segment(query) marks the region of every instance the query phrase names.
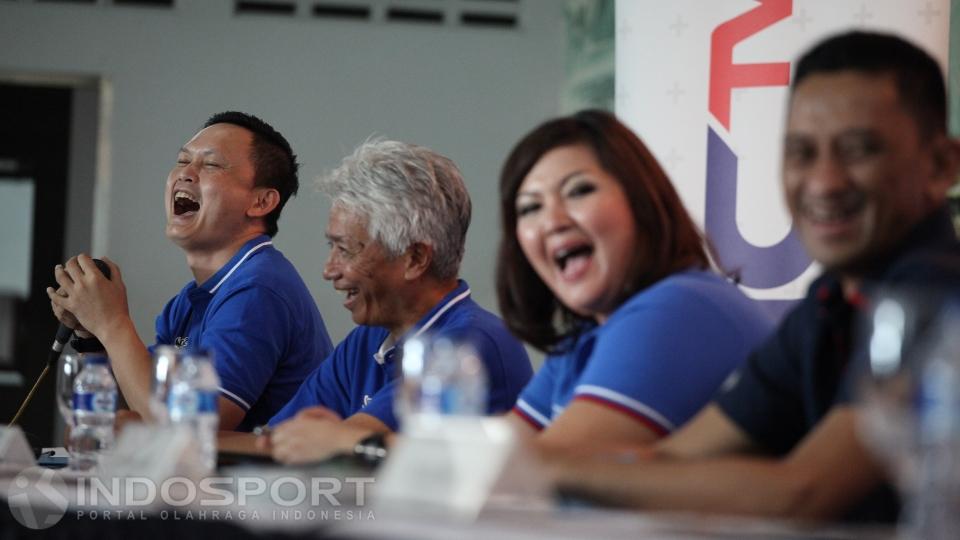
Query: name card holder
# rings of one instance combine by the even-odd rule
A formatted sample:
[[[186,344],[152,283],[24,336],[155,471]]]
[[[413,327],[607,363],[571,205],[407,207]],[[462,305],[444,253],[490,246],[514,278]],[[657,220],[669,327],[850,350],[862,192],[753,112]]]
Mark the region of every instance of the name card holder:
[[[24,468],[36,465],[36,459],[20,426],[5,426],[0,428],[0,464],[5,468]]]
[[[381,511],[445,516],[461,520],[474,520],[492,497],[522,503],[543,503],[548,500],[550,485],[538,464],[524,447],[506,419],[477,417],[435,416],[410,419],[405,426],[404,435],[391,450],[374,487],[374,503]]]
[[[118,477],[132,476],[149,478],[159,482],[175,476],[198,478],[203,476],[200,454],[198,446],[188,429],[182,426],[162,426],[135,423],[127,425],[122,432],[113,451],[103,456],[100,468],[101,476]]]

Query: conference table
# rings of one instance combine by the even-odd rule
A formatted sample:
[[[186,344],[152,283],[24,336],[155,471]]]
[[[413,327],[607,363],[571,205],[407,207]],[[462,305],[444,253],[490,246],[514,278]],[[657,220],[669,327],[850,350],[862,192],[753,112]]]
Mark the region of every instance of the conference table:
[[[234,540],[249,538],[462,539],[527,540],[589,538],[593,540],[612,538],[658,539],[895,539],[896,531],[890,527],[810,526],[767,520],[687,514],[662,514],[593,507],[578,502],[493,496],[478,514],[469,518],[451,516],[437,510],[411,511],[377,505],[376,472],[350,460],[340,459],[304,467],[286,467],[273,464],[233,462],[218,469],[216,474],[200,480],[234,493],[234,500],[226,502],[222,491],[217,505],[211,506],[202,494],[186,503],[186,498],[171,491],[170,502],[156,496],[147,505],[142,497],[110,499],[110,486],[124,485],[124,478],[81,474],[64,469],[23,468],[0,464],[0,495],[3,499],[0,530],[38,533],[51,538],[162,538],[179,540],[228,537]],[[62,514],[51,527],[37,530],[22,526],[24,486],[32,490],[45,479],[63,499],[46,494],[28,504],[35,517],[53,519],[62,506]],[[248,489],[248,497],[240,501],[240,482],[261,479],[270,489]],[[299,500],[296,493],[300,485],[317,487],[322,494]],[[92,502],[93,492],[99,490],[99,499]]]

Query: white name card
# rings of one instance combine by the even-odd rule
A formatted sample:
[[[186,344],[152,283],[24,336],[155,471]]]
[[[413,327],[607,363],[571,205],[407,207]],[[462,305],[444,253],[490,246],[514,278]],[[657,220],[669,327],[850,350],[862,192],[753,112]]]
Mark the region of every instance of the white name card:
[[[375,485],[374,504],[383,511],[439,515],[468,520],[475,519],[493,495],[515,501],[545,501],[549,492],[549,483],[505,419],[492,418],[443,416],[407,421],[403,436],[391,450]]]
[[[0,462],[4,467],[13,468],[23,468],[35,465],[36,460],[23,432],[19,426],[6,426],[0,428]]]
[[[204,474],[198,446],[188,429],[181,426],[161,426],[150,424],[130,423],[123,429],[113,451],[102,456],[100,470],[102,475],[119,477],[132,476],[145,477],[160,481],[175,476],[182,476],[197,478]]]

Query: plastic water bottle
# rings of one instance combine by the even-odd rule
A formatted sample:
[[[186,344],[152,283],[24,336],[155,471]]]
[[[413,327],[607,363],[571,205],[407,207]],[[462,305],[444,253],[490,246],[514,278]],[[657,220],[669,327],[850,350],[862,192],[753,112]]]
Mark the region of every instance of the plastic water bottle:
[[[159,345],[154,350],[152,367],[151,390],[149,408],[155,422],[162,425],[168,425],[170,421],[168,409],[168,400],[174,372],[186,352],[174,346],[166,345]]]
[[[168,399],[169,417],[171,424],[187,427],[197,443],[200,454],[200,464],[205,472],[211,472],[216,468],[217,453],[216,438],[219,424],[218,403],[220,381],[209,356],[204,353],[189,353],[184,356],[176,367],[171,378]]]
[[[422,388],[424,411],[444,415],[471,416],[480,416],[486,412],[487,376],[482,362],[472,347],[441,338],[434,343],[429,359],[425,367]]]
[[[960,516],[956,513],[960,505],[960,341],[953,334],[941,337],[941,342],[928,359],[922,371],[918,404],[919,436],[919,450],[916,490],[908,513],[913,537],[928,540],[943,540],[960,538]],[[956,312],[950,320],[957,324]]]
[[[402,424],[406,424],[421,411],[421,401],[423,377],[427,351],[425,341],[418,338],[413,338],[406,341],[403,346],[400,369],[402,373],[397,384],[394,405],[396,415]]]
[[[396,407],[398,415],[406,423],[415,415],[421,420],[446,416],[479,416],[485,414],[487,407],[488,380],[484,365],[471,345],[457,343],[445,338],[430,339],[418,338],[409,340],[404,345],[402,364],[403,379],[399,384]]]
[[[87,470],[98,465],[101,452],[112,449],[114,438],[114,424],[117,402],[117,385],[109,368],[107,356],[86,356],[82,369],[74,382],[74,387],[72,403],[75,423],[71,430],[68,442],[72,458],[72,468],[79,470]]]

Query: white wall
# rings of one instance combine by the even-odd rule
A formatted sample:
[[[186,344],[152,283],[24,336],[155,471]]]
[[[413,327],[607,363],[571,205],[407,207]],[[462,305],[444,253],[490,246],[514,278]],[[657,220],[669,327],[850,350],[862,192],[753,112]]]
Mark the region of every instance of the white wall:
[[[312,190],[312,178],[333,167],[354,146],[373,133],[430,146],[458,162],[464,173],[475,206],[463,271],[480,303],[494,310],[493,270],[498,229],[496,177],[505,154],[522,134],[556,112],[563,69],[563,3],[550,0],[521,0],[519,27],[511,31],[377,22],[335,22],[302,17],[234,17],[230,0],[178,0],[173,10],[94,5],[0,2],[0,78],[22,75],[102,77],[107,92],[101,102],[106,121],[97,182],[94,253],[111,257],[121,265],[134,320],[145,341],[153,340],[153,317],[190,277],[180,250],[164,239],[162,191],[177,150],[212,112],[235,108],[263,116],[290,139],[303,164],[301,194],[289,203],[282,218],[277,243],[304,276],[326,320],[333,339],[338,342],[353,327],[341,299],[320,276],[327,249],[322,236],[328,204]]]

